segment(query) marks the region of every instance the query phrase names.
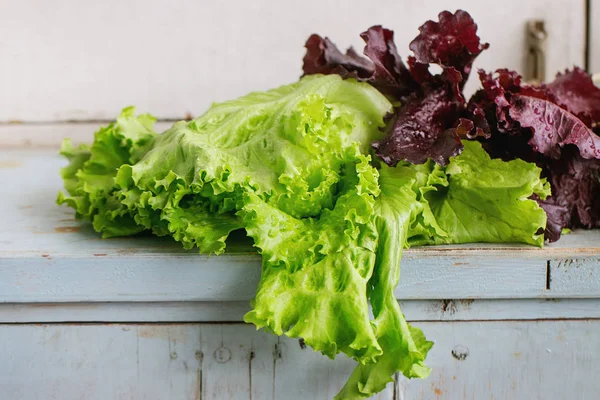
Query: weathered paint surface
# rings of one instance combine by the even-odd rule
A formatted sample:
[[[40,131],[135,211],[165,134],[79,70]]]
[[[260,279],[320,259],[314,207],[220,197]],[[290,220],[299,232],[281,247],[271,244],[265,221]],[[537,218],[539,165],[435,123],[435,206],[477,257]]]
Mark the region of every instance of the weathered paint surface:
[[[0,231],[0,302],[9,303],[54,302],[102,302],[247,301],[252,298],[260,273],[260,261],[248,243],[233,243],[231,253],[215,257],[201,256],[192,251],[184,251],[180,245],[166,238],[143,237],[103,240],[87,225],[73,219],[73,211],[56,206],[53,200],[61,185],[57,171],[64,163],[53,151],[45,150],[0,151],[0,161],[12,167],[0,169],[0,180],[6,193],[0,196],[0,207],[4,210],[3,225],[9,228]],[[519,245],[467,245],[420,248],[407,250],[403,259],[401,280],[396,292],[397,298],[407,300],[493,298],[600,298],[600,276],[597,272],[600,258],[600,231],[587,231],[564,236],[559,242],[542,249]]]
[[[0,325],[0,384],[3,398],[24,400],[119,399],[170,399],[185,400],[208,399],[331,399],[353,369],[353,362],[342,357],[333,361],[302,346],[297,339],[281,338],[254,330],[251,326],[236,324],[117,325]],[[418,324],[436,343],[427,359],[434,372],[426,381],[400,379],[398,386],[392,384],[375,399],[429,400],[434,399],[495,399],[594,400],[600,390],[600,364],[597,359],[600,352],[600,321],[466,322],[423,322]]]
[[[578,297],[582,298],[591,297],[597,297],[598,291],[600,284],[600,258],[592,258],[581,256],[581,258],[577,258],[562,260],[551,260],[549,265],[550,267],[548,284],[552,293],[555,293],[561,297]]]
[[[597,361],[600,353],[600,320],[588,321],[498,322],[419,323],[427,335],[436,342],[427,361],[433,369],[431,376],[425,381],[411,381],[406,385],[400,385],[404,394],[398,398],[410,400],[419,399],[529,399],[556,400],[573,399],[592,400],[598,398],[600,365]]]
[[[350,45],[360,50],[364,45],[358,34],[372,25],[381,24],[394,30],[398,49],[404,57],[409,54],[408,43],[416,35],[418,26],[447,8],[468,10],[479,25],[482,39],[491,43],[492,48],[477,59],[476,67],[491,70],[502,67],[524,71],[526,57],[524,22],[534,18],[545,20],[549,36],[546,64],[548,76],[573,65],[583,65],[585,44],[585,6],[583,0],[505,0],[501,4],[471,0],[454,1],[451,6],[444,0],[414,1],[380,0],[376,7],[366,7],[356,0],[343,3],[308,0],[293,2],[275,2],[268,0],[200,1],[181,0],[176,3],[154,0],[142,3],[132,0],[106,0],[90,6],[76,0],[61,0],[51,6],[41,0],[0,3],[0,37],[19,38],[2,42],[2,73],[0,77],[0,120],[51,121],[102,119],[113,119],[123,105],[136,104],[142,112],[151,112],[163,118],[183,118],[186,112],[201,113],[214,101],[228,100],[252,91],[263,90],[296,80],[300,74],[304,41],[313,32],[329,36],[343,49]],[[478,85],[477,79],[471,79],[468,85],[470,92]]]
[[[187,302],[176,302],[80,303],[0,303],[0,323],[51,323],[74,322],[241,322],[244,314],[251,309],[248,301],[230,302]],[[409,300],[400,302],[401,308],[409,321],[473,321],[502,320],[595,319],[600,319],[600,299],[509,299],[499,300],[479,299],[475,300],[465,299]]]

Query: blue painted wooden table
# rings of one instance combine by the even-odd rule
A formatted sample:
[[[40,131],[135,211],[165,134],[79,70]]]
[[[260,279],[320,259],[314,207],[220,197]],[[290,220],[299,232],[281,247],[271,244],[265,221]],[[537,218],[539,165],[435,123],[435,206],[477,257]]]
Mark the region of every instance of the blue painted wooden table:
[[[2,213],[0,236],[0,399],[330,399],[344,382],[355,363],[340,356],[335,362],[302,347],[298,341],[256,331],[240,322],[259,279],[260,261],[247,242],[234,242],[226,255],[208,257],[184,250],[170,240],[144,237],[103,240],[88,225],[75,220],[71,210],[53,205],[61,183],[57,171],[64,163],[53,149],[0,149],[0,209]],[[543,249],[516,245],[463,245],[410,249],[404,253],[401,281],[396,293],[407,319],[422,328],[435,345],[427,361],[434,371],[428,380],[408,382],[401,377],[376,398],[383,399],[597,399],[600,392],[600,270],[600,231],[573,232]]]

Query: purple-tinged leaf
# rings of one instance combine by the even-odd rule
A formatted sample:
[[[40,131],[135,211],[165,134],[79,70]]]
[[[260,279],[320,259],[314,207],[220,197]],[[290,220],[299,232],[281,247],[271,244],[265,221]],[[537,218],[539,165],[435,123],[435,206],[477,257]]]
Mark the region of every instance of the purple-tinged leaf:
[[[481,43],[477,33],[477,26],[469,14],[461,9],[454,14],[444,11],[439,14],[439,22],[428,21],[419,28],[420,34],[411,42],[409,47],[415,55],[416,61],[423,64],[437,64],[444,68],[454,68],[463,75],[460,85],[462,89],[470,73],[474,59],[485,49],[490,45],[486,43]]]
[[[600,121],[600,89],[595,86],[590,76],[586,72],[576,67],[571,71],[566,70],[564,74],[559,73],[554,81],[547,85],[547,89],[556,98],[555,102],[577,116],[590,127],[592,121]]]
[[[305,75],[318,74],[338,74],[345,78],[352,77],[366,79],[373,74],[373,65],[367,60],[361,57],[351,48],[344,54],[340,52],[333,42],[327,38],[323,38],[313,33],[306,42],[305,46],[307,50],[303,60],[303,70]]]
[[[311,35],[305,45],[307,52],[303,60],[303,70],[305,75],[316,74],[338,74],[345,78],[352,78],[370,83],[383,93],[400,98],[419,88],[409,71],[400,58],[393,40],[393,31],[377,26],[373,26],[360,35],[366,43],[364,53],[368,58],[361,57],[350,47],[344,55],[328,38],[323,38],[315,34]]]
[[[429,158],[443,165],[447,164],[449,157],[459,154],[463,147],[459,137],[453,127],[462,104],[445,88],[429,91],[425,96],[421,97],[416,94],[410,97],[404,105],[398,109],[388,126],[388,134],[380,141],[373,143],[376,154],[380,157],[389,165],[395,165],[402,159],[416,164],[423,163]]]
[[[575,116],[557,105],[547,100],[516,94],[511,97],[509,112],[510,118],[518,122],[522,127],[531,129],[532,135],[529,143],[534,151],[555,159],[560,158],[562,147],[568,144],[576,145],[583,158],[600,158],[600,138]]]

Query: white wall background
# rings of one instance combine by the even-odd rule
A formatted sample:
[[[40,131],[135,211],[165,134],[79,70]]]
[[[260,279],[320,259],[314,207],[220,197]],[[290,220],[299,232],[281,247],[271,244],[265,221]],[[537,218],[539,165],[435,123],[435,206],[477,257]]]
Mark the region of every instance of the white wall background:
[[[547,68],[550,76],[557,70],[584,64],[585,26],[585,0],[506,0],[500,1],[466,0],[454,1],[432,0],[326,1],[240,0],[218,1],[116,0],[94,1],[68,0],[0,0],[0,121],[49,122],[73,120],[102,120],[114,118],[123,106],[133,104],[162,118],[182,118],[187,112],[197,116],[213,102],[233,98],[254,90],[263,90],[293,81],[300,76],[304,41],[313,31],[328,36],[342,48],[351,45],[363,49],[359,33],[375,23],[395,30],[397,46],[403,55],[408,55],[408,44],[417,33],[417,29],[426,19],[436,19],[440,10],[462,8],[470,12],[480,27],[480,36],[492,46],[477,59],[476,67],[491,68],[507,67],[523,71],[525,55],[525,21],[531,18],[545,19],[549,34]],[[469,91],[477,86],[472,78]]]

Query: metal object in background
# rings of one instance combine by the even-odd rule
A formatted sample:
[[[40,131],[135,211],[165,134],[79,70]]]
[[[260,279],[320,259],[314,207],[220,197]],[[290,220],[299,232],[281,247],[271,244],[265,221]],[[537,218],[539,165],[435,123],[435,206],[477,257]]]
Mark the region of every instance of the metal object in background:
[[[545,22],[542,20],[531,20],[527,22],[527,61],[525,75],[525,80],[533,84],[539,84],[545,80],[546,72],[547,37],[547,33],[545,29]]]

